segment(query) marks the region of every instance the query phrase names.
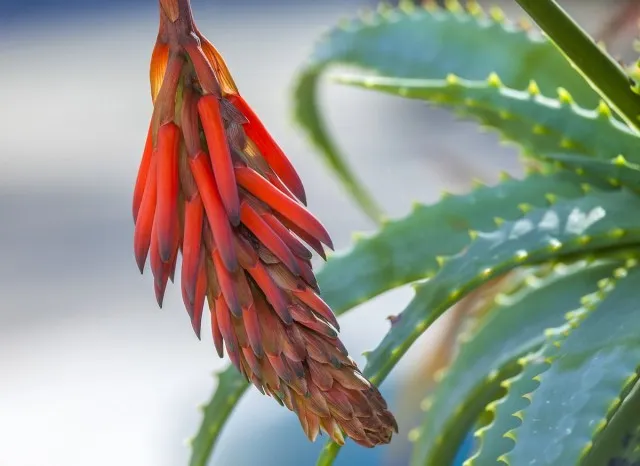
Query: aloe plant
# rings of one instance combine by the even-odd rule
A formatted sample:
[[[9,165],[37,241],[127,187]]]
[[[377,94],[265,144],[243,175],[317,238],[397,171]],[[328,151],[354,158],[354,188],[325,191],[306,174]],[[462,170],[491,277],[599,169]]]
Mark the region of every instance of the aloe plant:
[[[380,224],[374,234],[360,235],[351,248],[331,257],[316,277],[322,297],[338,316],[391,289],[411,284],[415,292],[410,304],[398,311],[386,336],[367,356],[363,375],[375,385],[380,385],[419,336],[461,299],[498,278],[507,277],[485,311],[462,325],[454,358],[422,405],[423,421],[407,434],[415,444],[411,462],[413,466],[452,466],[468,433],[473,431],[473,447],[465,454],[464,466],[522,465],[587,466],[630,465],[639,462],[640,402],[640,308],[636,292],[640,287],[640,194],[640,97],[637,83],[552,0],[516,0],[542,31],[524,22],[510,22],[500,10],[483,11],[474,0],[465,5],[449,0],[443,8],[429,1],[420,6],[408,1],[367,12],[332,29],[318,42],[296,79],[293,91],[296,120],[355,202]],[[445,195],[433,205],[416,205],[406,217],[384,221],[372,194],[359,182],[327,130],[316,94],[322,76],[334,65],[349,65],[362,71],[334,74],[333,82],[440,105],[493,130],[521,148],[528,172],[521,180],[505,176],[494,186],[476,186],[464,195]],[[249,384],[232,366],[223,372],[193,443],[192,465],[206,465],[226,420]],[[320,454],[317,465],[330,466],[341,448],[330,440]]]

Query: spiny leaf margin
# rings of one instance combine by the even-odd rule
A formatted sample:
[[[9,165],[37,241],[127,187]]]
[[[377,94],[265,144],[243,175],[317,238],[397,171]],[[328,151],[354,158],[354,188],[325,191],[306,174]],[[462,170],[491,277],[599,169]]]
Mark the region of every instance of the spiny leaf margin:
[[[540,385],[530,398],[530,403],[524,413],[522,422],[513,432],[519,439],[515,446],[505,457],[510,464],[519,464],[537,457],[541,465],[568,464],[579,464],[589,452],[637,381],[640,368],[640,320],[637,315],[640,308],[635,298],[640,282],[640,271],[635,260],[631,260],[632,265],[629,270],[621,269],[616,277],[615,287],[609,284],[610,280],[602,285],[607,287],[606,297],[600,301],[595,311],[588,314],[580,326],[573,330],[563,345],[560,353],[552,360],[549,369],[541,376]],[[573,394],[567,387],[577,388]]]
[[[478,185],[469,193],[458,195],[444,194],[438,202],[429,205],[415,204],[411,212],[401,219],[386,221],[376,233],[355,235],[350,249],[332,255],[317,276],[323,298],[336,312],[340,314],[389,290],[422,279],[434,276],[443,258],[458,253],[472,241],[468,230],[489,231],[505,221],[516,220],[533,208],[545,207],[557,199],[571,199],[580,197],[595,189],[613,189],[608,183],[594,184],[593,178],[565,172],[550,175],[532,174],[522,180],[504,176],[501,182],[493,186]]]
[[[615,282],[609,279],[617,273],[615,269],[608,278],[604,278],[593,284],[593,289],[578,300],[572,310],[567,308],[564,325],[548,329],[543,334],[545,342],[539,351],[527,355],[518,360],[521,367],[520,374],[501,382],[506,391],[505,396],[489,404],[485,409],[486,416],[493,418],[489,424],[478,429],[474,434],[477,440],[475,452],[469,459],[465,461],[464,466],[471,466],[509,464],[505,456],[513,447],[516,438],[515,429],[519,426],[533,394],[540,385],[540,377],[549,367],[554,357],[561,353],[563,344],[573,330],[592,312],[611,290]]]
[[[492,386],[495,393],[504,379],[505,367],[517,366],[518,359],[534,351],[544,343],[544,330],[562,325],[567,311],[579,306],[580,298],[596,289],[598,280],[610,276],[617,263],[580,261],[569,265],[557,264],[550,273],[541,277],[533,274],[528,275],[523,287],[511,295],[498,295],[494,308],[473,333],[465,338],[456,358],[446,372],[430,398],[420,430],[421,434],[415,445],[411,464],[419,465],[451,463],[459,442],[488,403],[496,398],[490,399],[480,406],[476,392]],[[462,423],[459,418],[463,415],[470,417],[470,423]]]
[[[526,154],[534,157],[566,152],[587,157],[608,160],[625,153],[632,163],[640,163],[640,139],[637,134],[613,116],[610,108],[602,100],[595,110],[587,110],[577,105],[569,92],[561,88],[557,90],[554,98],[543,95],[536,81],[531,81],[527,89],[521,91],[505,86],[498,74],[493,73],[485,80],[467,80],[451,74],[444,80],[393,78],[395,77],[339,74],[331,78],[338,83],[386,93],[407,98],[420,100],[452,108],[459,116],[476,120],[485,128],[496,130],[508,141],[521,147]]]
[[[317,101],[319,79],[327,68],[337,64],[355,66],[377,73],[406,78],[443,78],[451,72],[469,79],[480,79],[492,71],[498,72],[509,86],[519,89],[525,89],[530,79],[536,79],[544,92],[562,86],[570,90],[578,102],[586,106],[597,106],[597,95],[548,40],[526,28],[519,27],[507,21],[502,13],[485,14],[475,2],[470,2],[467,10],[451,2],[449,10],[442,9],[429,2],[420,8],[411,1],[401,1],[398,8],[381,6],[376,12],[364,12],[359,18],[343,21],[341,25],[327,32],[317,44],[296,79],[293,92],[294,118],[354,199],[372,219],[379,220],[381,211],[369,193],[359,182],[330,136]],[[415,54],[397,53],[397,50],[413,50],[420,51]],[[447,51],[445,60],[441,52],[445,46]]]

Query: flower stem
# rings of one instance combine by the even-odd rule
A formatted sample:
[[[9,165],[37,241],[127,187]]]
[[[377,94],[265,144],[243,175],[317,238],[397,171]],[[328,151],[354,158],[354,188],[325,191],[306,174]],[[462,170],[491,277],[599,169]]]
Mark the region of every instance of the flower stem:
[[[554,43],[579,72],[602,97],[633,129],[640,132],[640,96],[634,92],[635,83],[626,73],[622,66],[600,48],[588,34],[553,0],[515,0],[523,8]]]
[[[184,42],[185,38],[188,38],[195,28],[193,16],[190,3],[190,0],[159,0],[160,12],[160,36],[164,43],[176,45]]]

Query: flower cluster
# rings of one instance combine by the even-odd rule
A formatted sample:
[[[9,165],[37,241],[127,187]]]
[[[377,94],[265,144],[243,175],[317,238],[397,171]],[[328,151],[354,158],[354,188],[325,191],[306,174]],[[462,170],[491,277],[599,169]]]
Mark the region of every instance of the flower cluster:
[[[378,389],[364,378],[338,337],[339,325],[330,307],[321,299],[312,268],[310,247],[324,257],[324,246],[332,247],[330,236],[320,222],[307,210],[304,187],[291,163],[239,92],[220,54],[195,27],[188,0],[161,0],[160,29],[151,64],[151,82],[154,110],[134,192],[133,215],[135,223],[134,250],[141,273],[149,256],[157,300],[161,307],[168,280],[173,278],[179,253],[182,257],[180,276],[183,299],[195,332],[199,337],[205,300],[210,311],[213,340],[221,358],[225,350],[233,364],[261,391],[273,397],[297,414],[305,432],[312,441],[324,429],[337,443],[343,443],[345,434],[361,445],[370,446],[389,442],[397,425]]]

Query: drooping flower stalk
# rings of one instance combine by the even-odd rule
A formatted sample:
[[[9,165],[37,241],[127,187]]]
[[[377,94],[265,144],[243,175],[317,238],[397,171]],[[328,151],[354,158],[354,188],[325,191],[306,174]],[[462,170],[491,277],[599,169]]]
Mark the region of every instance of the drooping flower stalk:
[[[142,273],[149,255],[157,301],[161,307],[168,280],[173,279],[179,253],[182,257],[180,276],[183,300],[195,332],[199,337],[204,305],[208,301],[214,345],[221,358],[225,350],[233,364],[261,391],[273,397],[298,415],[305,433],[313,441],[323,429],[338,443],[343,443],[345,434],[361,445],[370,446],[389,442],[398,425],[378,390],[364,378],[338,337],[338,323],[330,307],[321,299],[310,261],[312,255],[307,246],[324,257],[324,246],[332,247],[330,236],[320,222],[307,210],[304,187],[291,163],[237,89],[222,57],[195,26],[189,0],[160,0],[160,27],[151,62],[150,78],[154,109],[135,188],[133,203],[135,257]]]

